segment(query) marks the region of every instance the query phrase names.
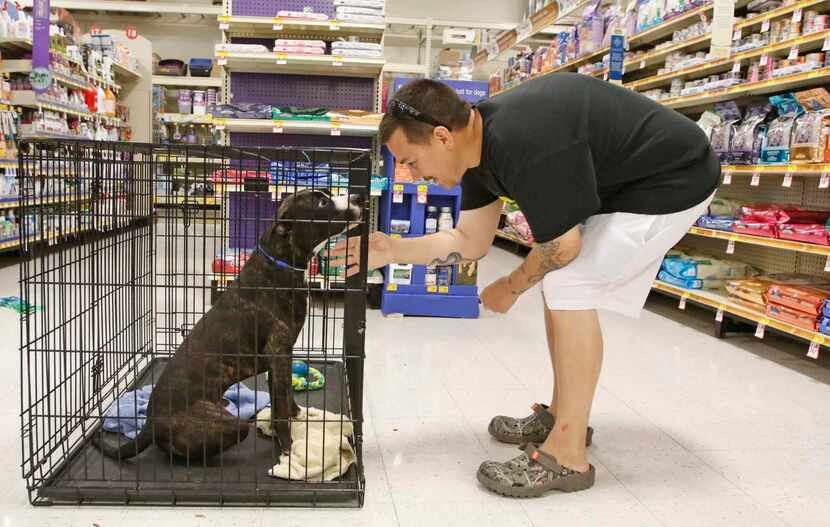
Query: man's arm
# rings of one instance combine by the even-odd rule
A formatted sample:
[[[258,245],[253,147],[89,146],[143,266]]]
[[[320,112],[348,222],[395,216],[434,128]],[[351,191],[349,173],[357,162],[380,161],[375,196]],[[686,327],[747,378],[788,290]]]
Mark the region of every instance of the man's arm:
[[[563,235],[549,242],[537,244],[524,261],[508,278],[512,293],[518,296],[542,280],[547,273],[562,268],[575,259],[581,250],[581,235],[578,225]]]
[[[491,247],[501,214],[502,202],[498,200],[488,205],[475,210],[462,211],[457,226],[451,230],[416,238],[405,238],[392,240],[393,263],[403,263],[442,266],[478,260],[485,256]]]

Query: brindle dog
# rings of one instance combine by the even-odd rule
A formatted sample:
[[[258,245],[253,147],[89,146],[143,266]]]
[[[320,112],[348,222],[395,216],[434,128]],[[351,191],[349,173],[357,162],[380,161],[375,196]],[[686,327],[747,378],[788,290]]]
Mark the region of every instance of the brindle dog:
[[[168,363],[156,384],[148,404],[146,424],[135,439],[113,446],[96,434],[95,443],[106,456],[116,459],[132,458],[153,444],[167,452],[192,461],[209,458],[245,440],[251,426],[224,411],[223,395],[228,388],[239,381],[267,371],[269,375],[273,426],[283,452],[287,452],[291,444],[289,419],[298,415],[299,408],[294,401],[292,385],[292,348],[303,327],[307,310],[307,293],[303,272],[317,246],[346,229],[347,222],[360,220],[361,210],[357,196],[333,198],[321,191],[301,191],[287,198],[279,208],[275,222],[259,240],[259,246],[245,265],[237,279],[193,328]]]

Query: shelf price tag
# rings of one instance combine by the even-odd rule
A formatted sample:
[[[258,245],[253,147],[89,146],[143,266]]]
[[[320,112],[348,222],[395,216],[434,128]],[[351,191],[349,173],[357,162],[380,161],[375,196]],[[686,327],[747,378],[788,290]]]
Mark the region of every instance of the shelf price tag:
[[[723,177],[723,185],[727,185],[731,184],[732,180],[732,172],[730,171],[725,171]]]
[[[784,178],[782,184],[782,186],[787,188],[791,187],[792,184],[793,176],[792,172],[789,172],[789,171],[785,173]]]
[[[822,51],[830,51],[830,35],[828,35],[824,40],[822,48]]]
[[[389,283],[387,287],[387,291],[392,292],[396,292],[398,289],[398,284],[394,283]]]
[[[770,28],[770,21],[771,20],[767,19],[762,22],[761,31],[763,33],[768,32]]]
[[[799,23],[802,19],[802,8],[797,8],[793,13],[792,19],[792,23]]]
[[[339,22],[337,19],[333,19],[329,21],[329,30],[334,31],[338,31],[340,28]]]
[[[795,60],[798,58],[799,52],[799,46],[800,45],[796,44],[792,46],[791,45],[790,51],[788,56],[788,60]]]
[[[277,59],[276,61],[277,65],[286,65],[287,63],[287,54],[285,53],[277,53]]]
[[[741,69],[741,62],[740,60],[736,60],[733,64],[732,71],[732,73],[740,73]]]
[[[826,343],[824,337],[817,336],[812,339],[807,355],[807,357],[815,360],[819,358],[820,346]]]
[[[819,186],[820,189],[826,189],[830,187],[830,172],[823,172],[820,179]]]
[[[341,136],[342,134],[341,126],[339,122],[336,122],[332,121],[331,126],[331,131],[330,129],[331,136]]]
[[[217,59],[217,63],[219,66],[223,66],[227,65],[227,52],[226,52],[221,51],[216,54]]]
[[[281,121],[273,121],[273,133],[277,134],[281,134],[284,133],[283,122]]]
[[[533,32],[533,24],[530,18],[526,18],[518,27],[517,30],[517,43],[525,40],[531,36]]]
[[[755,337],[760,339],[764,339],[766,325],[768,324],[769,320],[765,318],[758,322],[755,333]]]
[[[828,255],[825,265],[824,270],[826,272],[830,272],[830,255]]]
[[[418,185],[417,190],[417,204],[426,204],[427,202],[428,189],[428,185]]]
[[[429,285],[431,286],[427,286],[427,292],[430,293],[437,293],[438,291],[438,290],[437,286],[433,285]]]
[[[724,317],[724,307],[722,304],[718,309],[716,313],[715,320],[718,322],[722,322]]]
[[[341,56],[333,56],[333,59],[332,66],[337,67],[342,67],[343,65],[343,57]]]
[[[220,16],[219,18],[218,16],[219,28],[221,30],[229,30],[230,28],[230,17],[224,16]]]
[[[214,121],[214,125],[216,130],[219,131],[225,130],[226,126],[226,123],[224,119],[217,119],[215,120]]]
[[[394,233],[390,235],[391,240],[392,239],[400,239],[402,238],[401,234]]]
[[[640,69],[644,69],[646,66],[646,60],[644,59],[640,61],[639,68]]]
[[[283,21],[281,17],[275,17],[273,20],[273,25],[272,27],[273,31],[283,31]]]
[[[500,51],[499,45],[496,39],[491,40],[486,49],[488,61],[492,61],[496,59]]]
[[[741,39],[742,37],[742,30],[743,29],[739,28],[735,30],[733,34],[733,41],[737,41]]]
[[[686,306],[686,303],[689,296],[688,293],[683,293],[680,299],[678,307],[681,310],[685,310]]]
[[[393,184],[393,203],[403,203],[403,199],[404,185],[400,184]]]
[[[730,254],[728,255],[734,254],[735,250],[736,241],[734,238],[730,238],[728,241],[726,249],[726,254]]]
[[[760,182],[760,174],[758,171],[754,171],[752,176],[750,184],[752,186],[759,186]]]
[[[447,286],[439,286],[438,290],[439,292],[439,294],[448,294],[449,292],[449,287]]]

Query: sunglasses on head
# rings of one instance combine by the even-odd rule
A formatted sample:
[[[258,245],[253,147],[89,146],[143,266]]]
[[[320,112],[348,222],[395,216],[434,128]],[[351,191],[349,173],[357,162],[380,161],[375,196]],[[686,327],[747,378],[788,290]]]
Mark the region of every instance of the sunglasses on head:
[[[393,115],[399,117],[407,117],[431,125],[435,127],[440,126],[447,128],[450,131],[452,131],[452,127],[445,123],[429,116],[425,114],[408,104],[396,99],[395,99],[389,104],[388,111]]]

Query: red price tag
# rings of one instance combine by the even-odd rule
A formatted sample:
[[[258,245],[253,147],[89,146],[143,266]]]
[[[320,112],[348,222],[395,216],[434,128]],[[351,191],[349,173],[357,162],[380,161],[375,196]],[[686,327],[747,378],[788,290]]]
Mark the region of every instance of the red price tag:
[[[125,30],[126,37],[131,40],[135,40],[138,36],[138,31],[136,27],[132,25],[129,25]]]

